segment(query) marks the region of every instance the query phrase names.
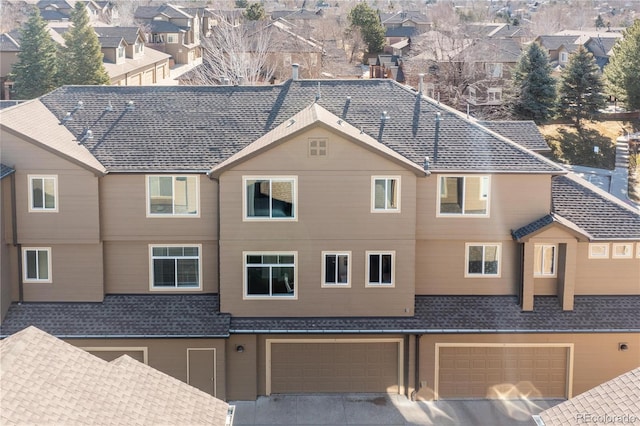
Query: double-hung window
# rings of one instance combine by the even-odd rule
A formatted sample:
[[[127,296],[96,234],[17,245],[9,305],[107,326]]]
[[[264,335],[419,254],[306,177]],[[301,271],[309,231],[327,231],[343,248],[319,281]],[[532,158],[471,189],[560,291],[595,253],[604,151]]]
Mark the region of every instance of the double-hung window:
[[[440,176],[438,182],[438,216],[477,216],[488,217],[489,213],[490,193],[490,177],[486,175],[482,176]]]
[[[322,268],[323,272],[322,285],[324,287],[346,287],[350,286],[350,266],[349,264],[350,252],[322,252]]]
[[[152,290],[193,289],[201,289],[201,245],[165,245],[161,246],[157,245],[150,245],[150,286]]]
[[[366,251],[367,260],[366,258],[367,268],[366,272],[367,280],[367,286],[375,287],[382,286],[395,286],[395,267],[394,262],[395,252],[380,252]]]
[[[33,282],[34,283],[48,283],[52,282],[51,277],[51,248],[23,248],[23,281],[27,283]]]
[[[29,211],[34,212],[58,212],[58,207],[57,180],[57,176],[48,176],[28,175],[29,187]]]
[[[296,177],[245,177],[243,180],[244,204],[244,216],[245,220],[296,220],[296,187],[297,181]]]
[[[180,216],[197,217],[199,213],[199,199],[198,176],[179,176],[153,175],[147,177],[147,214],[149,217],[168,216]]]
[[[534,276],[543,277],[552,277],[556,276],[556,258],[557,256],[556,251],[557,249],[555,245],[539,244],[534,244]]]
[[[400,177],[398,176],[387,177],[383,176],[374,176],[372,179],[372,203],[371,212],[400,212]]]
[[[244,252],[244,258],[245,280],[245,298],[252,298],[268,297],[279,298],[297,298],[296,285],[296,271],[295,267],[296,261],[296,252]]]
[[[465,277],[500,277],[501,244],[497,243],[466,243],[466,264]]]

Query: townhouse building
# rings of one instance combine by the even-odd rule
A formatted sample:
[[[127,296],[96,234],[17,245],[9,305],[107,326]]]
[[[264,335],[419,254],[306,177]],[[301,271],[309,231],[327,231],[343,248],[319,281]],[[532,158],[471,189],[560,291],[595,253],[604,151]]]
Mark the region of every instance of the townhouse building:
[[[512,138],[499,133],[502,128],[517,136],[518,122],[487,127],[393,80],[292,80],[269,86],[182,86],[162,87],[68,86],[0,112],[2,151],[2,321],[0,336],[4,338],[32,325],[108,360],[124,353],[224,400],[245,400],[277,393],[356,392],[393,392],[417,399],[550,397],[569,398],[638,366],[640,359],[640,213],[537,153],[541,148],[535,137]],[[525,123],[520,134],[531,134],[531,123]]]

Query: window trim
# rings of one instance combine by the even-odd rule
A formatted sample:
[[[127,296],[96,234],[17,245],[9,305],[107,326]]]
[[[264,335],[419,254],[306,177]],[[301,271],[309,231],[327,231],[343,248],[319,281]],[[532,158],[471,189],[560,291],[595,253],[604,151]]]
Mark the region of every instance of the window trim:
[[[22,247],[22,261],[23,265],[22,278],[24,283],[52,283],[52,258],[51,254],[52,250],[51,247]],[[43,251],[47,252],[48,278],[46,279],[35,278],[35,279],[27,277],[28,268],[27,261],[27,252],[34,251],[38,252]]]
[[[351,263],[352,251],[322,251],[321,256],[321,288],[350,288],[352,283],[351,279],[351,275],[352,267]],[[328,283],[326,280],[326,257],[331,255],[340,256],[347,256],[347,283]]]
[[[243,259],[243,300],[298,300],[299,295],[298,274],[298,251],[242,251]],[[281,296],[266,295],[248,295],[248,268],[247,257],[252,255],[261,256],[267,255],[286,256],[293,256],[294,279],[293,294],[290,296],[285,295]]]
[[[145,176],[146,195],[145,199],[146,207],[146,218],[200,218],[200,175],[194,174],[149,174]],[[172,177],[172,205],[174,206],[173,211],[175,211],[175,186],[176,178],[194,178],[195,182],[196,202],[195,201],[196,213],[152,213],[150,206],[151,202],[150,195],[150,179],[153,177]]]
[[[365,253],[365,288],[394,288],[396,285],[395,273],[396,271],[396,252],[393,250],[385,251],[375,250],[367,250]],[[391,255],[391,283],[374,283],[370,282],[369,270],[370,266],[370,255]]]
[[[640,260],[640,243],[637,243],[636,246],[636,258],[639,258]]]
[[[149,290],[153,292],[181,292],[202,291],[203,287],[202,260],[202,244],[190,244],[187,243],[183,244],[148,244],[149,256]],[[198,287],[178,287],[176,282],[174,287],[154,287],[154,266],[153,262],[154,258],[153,253],[153,248],[161,248],[164,247],[198,247]],[[187,258],[192,258],[192,256],[188,256]]]
[[[590,243],[589,245],[588,258],[591,259],[609,259],[609,244],[607,243]],[[604,249],[602,254],[594,254],[594,250],[596,247],[600,247]]]
[[[32,175],[27,175],[28,183],[28,212],[44,212],[55,213],[59,212],[59,206],[58,183],[58,175]],[[44,205],[44,198],[43,200],[43,207],[34,207],[33,186],[33,179],[42,179],[44,184],[44,179],[49,179],[53,180],[54,190],[54,208],[46,208]]]
[[[558,250],[558,246],[554,244],[538,243],[540,244],[534,244],[534,277],[541,278],[553,278],[557,277],[557,264]],[[549,249],[549,247],[553,249],[553,259],[552,273],[550,274],[544,272],[544,268],[545,264],[544,260],[545,258],[544,253],[545,249]],[[535,262],[535,247],[542,247],[540,271],[538,271],[538,266]]]
[[[401,176],[397,175],[376,175],[371,177],[371,213],[401,213]],[[387,208],[389,207],[381,208],[375,208],[375,186],[376,180],[385,180],[385,206],[387,199],[386,194],[388,187],[387,181],[394,180],[396,181],[396,192],[397,208]]]
[[[464,276],[466,278],[501,278],[502,268],[501,269],[502,259],[502,243],[498,242],[469,242],[465,244],[465,253]],[[483,246],[483,257],[482,261],[484,270],[484,248],[488,246],[493,246],[497,247],[497,274],[477,273],[469,273],[469,249],[473,246]]]
[[[612,253],[612,259],[629,259],[633,258],[633,243],[613,243],[612,246],[611,255]],[[627,247],[629,253],[625,254],[617,254],[615,249],[620,247]]]
[[[242,177],[242,216],[244,222],[269,222],[273,221],[278,222],[298,222],[298,175],[246,175]],[[269,180],[271,183],[273,180],[290,181],[292,182],[292,191],[293,213],[292,217],[272,217],[272,211],[270,216],[262,216],[250,217],[247,213],[247,180]]]
[[[490,218],[491,199],[492,187],[492,176],[488,174],[439,174],[437,181],[437,188],[436,213],[436,217],[447,218]],[[486,187],[488,191],[486,195],[480,194],[479,199],[486,200],[486,213],[482,214],[478,214],[464,213],[465,200],[463,199],[462,213],[441,213],[441,204],[442,196],[448,197],[448,189],[446,186],[442,187],[442,178],[463,178],[466,186],[466,179],[470,177],[479,177],[481,181],[479,186],[481,190],[485,186],[482,182],[482,178],[486,178]]]

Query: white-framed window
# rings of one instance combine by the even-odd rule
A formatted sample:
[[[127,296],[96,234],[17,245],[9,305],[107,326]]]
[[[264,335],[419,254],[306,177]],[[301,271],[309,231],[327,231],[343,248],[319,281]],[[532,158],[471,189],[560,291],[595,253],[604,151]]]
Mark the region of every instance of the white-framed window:
[[[500,269],[501,255],[501,243],[466,243],[466,253],[465,258],[466,264],[465,273],[465,277],[499,277],[501,273]]]
[[[179,40],[178,34],[172,33],[166,35],[166,39],[168,44],[177,44]]]
[[[190,245],[181,245],[168,244],[164,245],[149,245],[150,261],[150,290],[199,290],[202,286],[201,255],[202,247],[200,244]]]
[[[612,243],[612,258],[620,259],[629,258],[633,258],[633,243]]]
[[[291,176],[257,177],[253,176],[244,176],[243,180],[244,220],[296,220],[297,192],[297,177]]]
[[[568,53],[564,51],[562,52],[560,52],[559,57],[560,57],[560,61],[561,63],[565,63],[568,62]]]
[[[489,88],[487,92],[487,101],[490,102],[501,102],[502,89],[500,88]]]
[[[609,243],[589,243],[589,259],[609,259]]]
[[[244,270],[244,298],[274,298],[297,299],[296,280],[296,262],[297,252],[243,252]]]
[[[199,217],[199,177],[195,175],[185,176],[157,175],[147,175],[147,217],[154,217],[180,216],[193,217]]]
[[[501,78],[503,75],[503,64],[501,63],[485,63],[487,75],[488,77],[497,78]]]
[[[556,277],[557,257],[557,249],[556,245],[542,244],[534,244],[534,276],[543,277]]]
[[[489,215],[491,184],[490,176],[486,175],[478,176],[448,176],[440,175],[438,181],[438,216],[475,216],[488,217]]]
[[[636,246],[636,257],[639,258],[640,258],[640,243],[637,243]]]
[[[29,212],[58,212],[58,196],[57,175],[49,175],[45,176],[41,175],[28,175],[29,189]]]
[[[395,286],[395,251],[366,251],[366,276],[367,278],[366,287],[391,287]]]
[[[473,87],[469,87],[468,91],[469,97],[470,100],[475,102],[477,100],[476,89]]]
[[[120,44],[117,49],[117,58],[125,58],[125,46],[122,44]]]
[[[372,212],[400,212],[400,176],[373,176],[371,181],[372,190],[371,209]]]
[[[351,273],[350,262],[351,252],[344,252],[322,251],[322,287],[350,287],[351,283]]]
[[[23,259],[23,282],[28,283],[52,283],[51,270],[52,265],[51,260],[51,248],[45,247],[26,247],[22,249]]]
[[[144,52],[144,43],[140,40],[136,40],[135,44],[134,45],[134,54],[140,54]]]

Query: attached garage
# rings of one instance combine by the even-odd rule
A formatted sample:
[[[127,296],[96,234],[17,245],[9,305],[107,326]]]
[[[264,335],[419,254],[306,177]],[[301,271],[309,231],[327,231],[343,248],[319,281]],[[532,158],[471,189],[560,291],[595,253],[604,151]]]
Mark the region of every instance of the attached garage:
[[[322,393],[345,392],[380,393],[398,393],[402,385],[402,339],[304,339],[300,340],[268,339],[266,343],[266,393]]]
[[[566,344],[436,344],[436,393],[440,399],[473,398],[488,398],[511,399],[524,397],[535,398],[566,398],[570,396],[569,377],[571,369],[572,345]]]

